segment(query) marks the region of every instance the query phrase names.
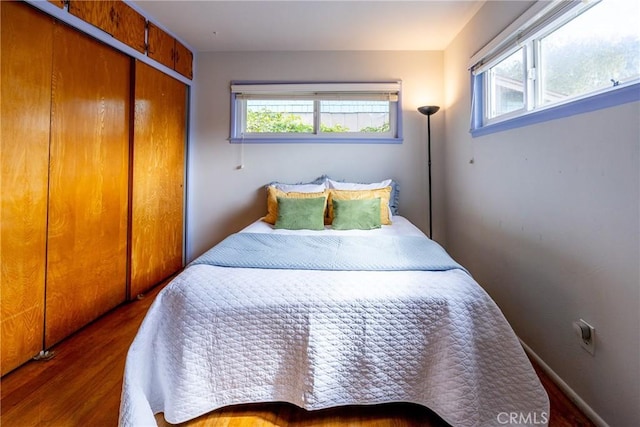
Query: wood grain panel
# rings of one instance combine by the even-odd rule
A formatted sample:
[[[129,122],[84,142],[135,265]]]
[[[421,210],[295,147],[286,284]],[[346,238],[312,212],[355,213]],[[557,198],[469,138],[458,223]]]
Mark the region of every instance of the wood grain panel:
[[[139,51],[144,53],[146,49],[145,42],[145,18],[129,6],[120,0],[103,0],[99,1],[73,0],[69,2],[69,12],[81,19],[103,30],[117,39]]]
[[[145,18],[132,8],[123,2],[119,1],[114,5],[115,15],[115,27],[112,33],[115,38],[143,53],[146,51],[145,36],[145,30],[146,22]]]
[[[81,0],[71,0],[68,7],[68,11],[84,21],[101,29],[109,34],[113,35],[115,28],[116,9],[118,1],[112,0],[91,1]]]
[[[22,3],[3,1],[0,5],[1,79],[2,95],[0,103],[1,209],[1,245],[0,313],[1,371],[2,376],[41,351],[44,323],[45,258],[46,252],[47,187],[49,147],[49,133],[53,23],[52,19]]]
[[[174,70],[174,59],[175,39],[151,22],[148,22],[148,56],[153,59]]]
[[[193,59],[193,55],[191,51],[186,48],[186,47],[176,40],[175,42],[174,57],[174,63],[175,71],[176,71],[192,80],[193,75],[192,68]]]
[[[51,3],[55,5],[60,8],[63,8],[64,6],[64,1],[62,0],[47,0]]]
[[[123,301],[126,295],[126,252],[127,238],[130,96],[130,58],[66,26],[58,25],[55,30],[54,60],[53,66],[47,276],[45,346],[50,346]]]
[[[186,85],[145,64],[138,61],[136,65],[135,88],[135,111],[133,152],[131,240],[131,264],[130,299],[144,292],[182,267],[184,176],[186,124]]]
[[[320,410],[308,411],[288,403],[262,403],[228,406],[209,413],[193,420],[178,424],[171,424],[166,422],[162,414],[156,414],[156,421],[159,427],[309,427],[451,427],[436,414],[425,407],[415,404],[398,402],[385,404],[359,406],[355,405],[336,407]]]

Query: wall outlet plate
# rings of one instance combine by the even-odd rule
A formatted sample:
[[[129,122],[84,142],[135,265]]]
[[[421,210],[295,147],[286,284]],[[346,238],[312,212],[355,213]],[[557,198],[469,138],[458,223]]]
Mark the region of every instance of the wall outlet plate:
[[[581,347],[594,356],[595,350],[595,328],[582,319],[578,321],[574,322],[574,328],[580,342]],[[583,336],[588,335],[587,338]],[[581,331],[587,332],[586,334]]]

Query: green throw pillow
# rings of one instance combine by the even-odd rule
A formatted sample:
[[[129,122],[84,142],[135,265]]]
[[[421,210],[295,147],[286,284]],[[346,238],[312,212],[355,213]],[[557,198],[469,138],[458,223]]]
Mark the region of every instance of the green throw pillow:
[[[298,230],[302,229],[319,230],[324,230],[324,217],[326,197],[310,198],[299,199],[295,198],[277,197],[278,209],[277,219],[275,225],[275,229],[285,229]]]
[[[361,229],[365,230],[381,228],[381,214],[380,216],[381,202],[379,197],[377,198],[354,200],[345,200],[333,199],[333,211],[334,215],[332,223],[332,227],[338,230]]]

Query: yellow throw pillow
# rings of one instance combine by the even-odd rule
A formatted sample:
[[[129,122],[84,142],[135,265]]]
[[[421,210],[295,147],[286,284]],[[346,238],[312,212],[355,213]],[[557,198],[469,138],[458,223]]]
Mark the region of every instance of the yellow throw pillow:
[[[326,208],[326,199],[328,196],[327,191],[321,192],[311,193],[289,192],[287,193],[280,190],[274,186],[269,186],[267,189],[267,215],[261,219],[270,224],[275,224],[278,217],[278,204],[277,199],[278,197],[287,198],[296,198],[301,199],[325,197],[325,210]]]
[[[392,223],[389,214],[389,203],[391,191],[391,186],[389,186],[381,189],[369,190],[340,190],[330,189],[329,192],[328,204],[329,216],[329,223],[333,222],[333,205],[332,201],[335,199],[340,200],[360,200],[365,199],[380,198],[381,207],[380,211],[381,217],[381,224],[385,225],[389,225]]]

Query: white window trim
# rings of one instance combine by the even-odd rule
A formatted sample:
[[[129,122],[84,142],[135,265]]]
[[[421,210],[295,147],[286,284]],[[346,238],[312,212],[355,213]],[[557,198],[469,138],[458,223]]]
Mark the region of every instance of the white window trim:
[[[294,142],[305,143],[402,143],[401,81],[383,81],[379,82],[231,82],[231,100],[230,143],[290,143]],[[390,116],[391,132],[382,134],[349,132],[341,133],[273,134],[244,133],[246,114],[246,99],[279,99],[277,98],[314,100],[314,111],[318,113],[320,100],[343,99],[366,99],[387,100],[391,101]],[[314,128],[319,129],[319,115],[315,114]]]
[[[512,53],[520,47],[524,39],[530,39],[539,32],[541,27],[555,19],[560,15],[565,15],[567,20],[578,14],[576,8],[581,11],[585,7],[590,7],[600,2],[600,0],[563,0],[543,1],[539,0],[518,18],[481,49],[473,55],[470,59],[468,68],[475,74],[479,74],[485,71],[496,62],[499,57],[506,58],[508,50]]]
[[[488,119],[488,97],[485,91],[489,90],[486,79],[488,70],[521,47],[525,47],[527,73],[535,72],[533,45],[533,40],[542,38],[579,14],[600,2],[600,0],[573,0],[569,1],[555,0],[551,2],[539,1],[530,8],[483,48],[473,55],[469,62],[469,69],[471,73],[471,121],[470,132],[474,137],[545,121],[610,107],[629,102],[640,101],[640,82],[633,81],[587,93],[580,96],[568,98],[554,103],[542,105],[538,103],[541,89],[540,85],[535,85],[527,74],[525,96],[525,108]]]
[[[528,104],[528,91],[525,91],[523,103],[523,107],[501,115],[491,119],[488,113],[491,111],[493,98],[496,95],[492,93],[484,97],[483,119],[483,123],[488,124],[501,120],[517,117],[526,113]],[[519,50],[521,47],[516,47],[509,50],[499,56],[492,64],[499,62],[510,56]],[[482,74],[484,78],[483,85],[489,89],[490,70],[488,69]],[[524,58],[529,50],[526,46],[522,48],[522,54]],[[526,70],[524,70],[522,78],[524,82],[528,82],[526,75]]]

